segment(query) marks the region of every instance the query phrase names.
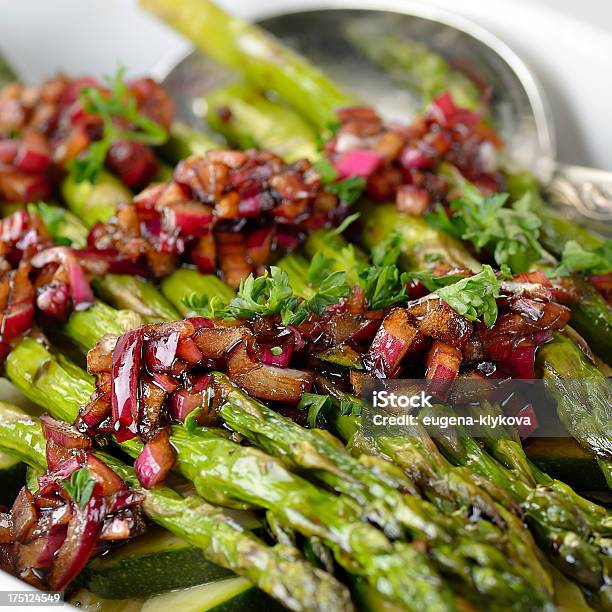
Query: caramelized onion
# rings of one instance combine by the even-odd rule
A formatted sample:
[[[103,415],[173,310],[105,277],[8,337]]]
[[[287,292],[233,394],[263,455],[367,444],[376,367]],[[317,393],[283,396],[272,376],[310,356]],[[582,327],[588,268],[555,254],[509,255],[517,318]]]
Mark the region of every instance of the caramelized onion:
[[[134,464],[135,471],[142,486],[148,489],[164,481],[167,475],[174,465],[175,457],[174,451],[170,443],[167,430],[161,430],[153,439],[148,442]]]

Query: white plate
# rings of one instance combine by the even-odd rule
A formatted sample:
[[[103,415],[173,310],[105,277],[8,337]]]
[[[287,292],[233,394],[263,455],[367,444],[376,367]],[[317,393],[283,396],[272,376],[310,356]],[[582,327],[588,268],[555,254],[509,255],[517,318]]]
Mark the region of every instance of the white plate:
[[[561,161],[612,169],[612,148],[608,142],[612,130],[612,115],[609,101],[612,96],[609,59],[612,55],[612,34],[552,9],[517,0],[429,0],[434,4],[468,17],[491,30],[516,50],[534,70],[543,84],[552,106],[557,132],[559,156]],[[138,9],[135,0],[3,0],[0,9],[0,48],[26,80],[35,82],[60,70],[73,74],[108,74],[123,64],[134,74],[150,73],[159,62],[182,55],[189,47],[186,41]],[[224,0],[219,3],[236,14],[249,18],[271,15],[285,10],[348,4],[340,0]],[[411,2],[400,0],[355,0],[352,4],[356,7],[409,9]],[[8,576],[0,575],[0,589],[23,588],[20,583]],[[598,3],[592,0],[588,3],[596,10]]]

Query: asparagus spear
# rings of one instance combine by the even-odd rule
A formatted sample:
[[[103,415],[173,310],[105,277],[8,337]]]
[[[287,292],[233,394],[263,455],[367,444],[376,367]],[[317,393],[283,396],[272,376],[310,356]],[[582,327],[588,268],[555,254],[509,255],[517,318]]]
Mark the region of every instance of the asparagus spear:
[[[185,123],[176,120],[171,127],[168,140],[159,148],[161,156],[170,163],[175,164],[181,160],[191,155],[203,156],[209,151],[218,148],[219,144],[209,135],[193,129]]]
[[[523,573],[490,544],[491,532],[486,533],[488,541],[478,541],[478,534],[473,532],[467,538],[467,526],[456,516],[445,516],[432,505],[411,495],[400,494],[405,488],[415,489],[411,482],[390,464],[375,457],[359,460],[352,458],[336,440],[322,430],[307,430],[244,394],[231,383],[224,374],[215,373],[215,385],[223,397],[218,409],[220,416],[229,427],[269,453],[278,457],[293,467],[301,468],[340,493],[351,496],[363,509],[364,514],[377,523],[386,523],[386,530],[392,533],[398,528],[388,518],[394,519],[410,532],[411,537],[426,540],[430,545],[430,554],[440,570],[466,586],[466,595],[477,593],[486,599],[489,606],[522,607],[526,602],[546,595],[534,593],[528,585],[533,575],[531,571]],[[476,564],[474,557],[478,549]]]
[[[574,505],[582,515],[584,522],[593,534],[612,535],[612,516],[602,507],[582,497],[566,484],[547,475],[530,462],[522,448],[518,431],[506,427],[498,430],[498,435],[490,437],[484,429],[480,437],[489,452],[502,464],[509,469],[528,486],[534,487],[538,485],[544,486],[554,491]],[[501,409],[497,406],[484,402],[474,412],[478,414],[488,414],[492,416],[501,416]]]
[[[555,399],[560,420],[575,439],[585,448],[594,454],[609,486],[612,488],[612,439],[610,425],[612,421],[608,380],[598,368],[590,363],[588,359],[575,343],[563,335],[556,333],[552,341],[539,349],[537,358],[548,393]]]
[[[169,276],[162,280],[160,288],[163,295],[182,316],[186,315],[190,309],[185,303],[185,299],[189,298],[192,294],[214,296],[218,296],[225,301],[229,301],[234,295],[233,290],[216,276],[203,274],[192,268],[183,267],[176,270]]]
[[[427,46],[393,31],[393,23],[381,23],[367,19],[351,19],[344,24],[343,33],[352,45],[373,62],[389,72],[390,76],[400,84],[418,92],[425,104],[446,91],[450,92],[458,106],[477,112],[482,106],[482,96],[477,86],[464,74],[452,68],[444,57]],[[381,36],[380,24],[386,28]]]
[[[211,128],[225,137],[231,145],[246,149],[256,146],[273,152],[290,162],[305,158],[313,161],[319,157],[316,145],[316,132],[305,120],[290,109],[270,101],[251,88],[239,83],[234,83],[213,91],[206,96],[207,113],[206,117]]]
[[[109,466],[133,489],[144,494],[143,509],[150,519],[202,550],[208,560],[240,574],[291,610],[316,610],[333,612],[353,609],[347,589],[330,575],[306,562],[295,548],[280,544],[269,546],[240,526],[219,508],[210,505],[192,494],[183,497],[171,489],[161,486],[148,490],[141,487],[133,469],[112,455],[98,452],[97,457]],[[22,459],[35,468],[42,469],[46,467],[45,442],[39,422],[7,404],[0,404],[0,448]]]
[[[14,71],[2,54],[0,54],[0,88],[4,87],[6,84],[17,80],[17,77]]]
[[[109,274],[102,277],[94,278],[93,287],[98,296],[116,308],[131,310],[142,316],[146,323],[150,323],[178,319],[179,314],[169,301],[153,286],[145,280],[131,275],[119,274]]]
[[[73,177],[69,176],[62,182],[61,189],[63,197],[69,209],[89,227],[93,226],[97,221],[106,221],[113,216],[119,204],[131,201],[133,193],[117,178],[106,171],[101,171],[95,184],[88,181],[76,182]]]
[[[603,239],[573,221],[554,212],[544,201],[540,193],[540,186],[535,176],[528,172],[521,172],[508,175],[507,180],[507,186],[512,200],[516,201],[526,194],[530,194],[535,212],[540,218],[542,222],[540,237],[540,241],[546,249],[557,256],[561,254],[566,243],[570,240],[574,240],[587,250],[595,249],[603,243]]]
[[[323,131],[336,121],[335,109],[352,104],[352,98],[340,90],[322,73],[271,35],[245,21],[232,17],[208,0],[183,0],[179,3],[169,0],[141,0],[141,5],[152,12],[189,38],[204,52],[220,62],[242,73],[246,79],[262,90],[272,90],[311,121],[316,127]]]
[[[190,434],[183,427],[172,427],[172,443],[177,453],[177,470],[194,483],[199,494],[209,501],[225,505],[254,504],[272,511],[281,525],[307,536],[320,536],[334,553],[336,560],[349,571],[366,578],[370,586],[385,596],[410,608],[419,607],[434,611],[455,609],[454,597],[423,553],[415,547],[402,543],[391,544],[383,533],[361,521],[359,508],[352,500],[325,492],[290,472],[277,460],[255,449],[239,446],[220,433],[208,428]],[[46,408],[54,417],[71,422],[77,417],[79,405],[86,402],[94,389],[92,378],[75,365],[62,358],[56,357],[35,341],[26,338],[13,350],[7,359],[7,375],[26,397]],[[143,445],[134,439],[120,444],[131,455],[138,455]]]
[[[140,315],[133,311],[127,310],[117,310],[100,301],[96,301],[91,307],[86,310],[73,312],[62,328],[62,333],[69,338],[85,351],[89,350],[103,335],[110,333],[120,335],[129,330],[143,325],[145,321]]]
[[[489,538],[497,539],[497,528],[503,529],[506,542],[500,546],[509,557],[515,554],[529,567],[538,584],[542,584],[544,591],[551,592],[552,586],[549,575],[542,567],[538,557],[538,552],[529,532],[515,513],[516,509],[508,493],[469,469],[453,466],[440,453],[422,425],[415,427],[410,435],[394,436],[368,436],[363,433],[360,416],[342,414],[341,403],[348,401],[363,405],[361,401],[340,389],[322,376],[316,379],[317,388],[333,397],[335,410],[327,414],[336,430],[354,453],[381,457],[400,467],[411,479],[415,481],[440,510],[447,513],[466,511],[465,518],[469,521],[472,508],[476,508],[494,524],[481,520],[474,522],[474,529],[482,531],[483,537],[489,531]]]
[[[308,536],[316,536],[322,539],[333,552],[337,562],[352,573],[365,577],[372,588],[391,599],[410,607],[422,606],[429,610],[449,610],[455,608],[454,598],[425,555],[413,546],[398,542],[391,544],[382,533],[361,521],[359,507],[346,497],[332,495],[291,473],[277,460],[253,448],[239,446],[210,429],[204,428],[190,434],[181,427],[172,427],[172,442],[177,452],[177,467],[181,474],[193,482],[199,494],[208,499],[219,491],[231,499],[262,507],[272,512],[280,525]],[[128,452],[136,455],[139,451],[138,445],[131,442],[122,446]]]
[[[527,521],[559,569],[586,589],[597,592],[601,589],[600,595],[604,603],[609,596],[606,586],[609,581],[609,558],[585,537],[585,530],[581,520],[576,518],[575,509],[563,498],[543,487],[531,487],[499,463],[477,444],[475,440],[461,427],[437,427],[433,421],[429,431],[444,452],[457,464],[468,466],[510,492],[520,503]],[[422,416],[439,417],[455,416],[453,411],[440,405],[420,412]]]

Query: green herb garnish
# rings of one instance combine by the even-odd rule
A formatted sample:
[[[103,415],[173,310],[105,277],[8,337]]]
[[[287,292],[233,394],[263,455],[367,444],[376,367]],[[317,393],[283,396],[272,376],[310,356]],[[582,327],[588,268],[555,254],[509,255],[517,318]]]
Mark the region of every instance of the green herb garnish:
[[[90,475],[88,468],[84,467],[73,472],[70,478],[62,481],[64,487],[72,499],[80,508],[84,508],[88,503],[91,498],[96,481]]]
[[[223,318],[227,316],[227,304],[218,295],[211,298],[206,294],[199,295],[195,292],[182,298],[181,302],[194,313],[200,316],[213,319],[218,318]]]
[[[148,145],[157,146],[165,143],[168,137],[167,131],[159,124],[138,112],[136,97],[129,89],[124,80],[125,68],[120,68],[113,78],[106,78],[106,82],[110,90],[110,94],[95,87],[86,87],[81,90],[80,96],[85,112],[101,117],[103,121],[103,135],[101,140],[93,142],[80,156],[69,163],[68,168],[77,182],[87,181],[95,182],[104,165],[109,148],[116,141],[122,139],[141,142]],[[129,124],[129,128],[120,128],[116,119]]]
[[[396,263],[401,251],[402,237],[399,232],[393,231],[388,237],[374,248],[371,253],[372,264],[368,264],[358,261],[351,244],[343,250],[343,258],[349,261],[358,270],[359,283],[369,308],[375,310],[383,309],[406,300],[406,284],[409,277],[404,273],[400,273]]]
[[[477,250],[486,249],[490,251],[498,265],[508,265],[514,273],[524,272],[543,255],[543,250],[539,243],[540,219],[532,210],[530,193],[525,195],[510,207],[505,206],[509,194],[501,193],[484,197],[475,186],[466,181],[461,184],[462,196],[452,201],[449,208],[454,213],[450,218],[441,207],[426,216],[427,221],[431,224],[459,239],[470,241]]]
[[[445,301],[459,314],[471,321],[483,321],[487,327],[491,327],[497,319],[498,311],[496,300],[499,296],[501,285],[500,280],[495,274],[492,268],[487,265],[483,265],[482,271],[475,275],[464,278],[454,283],[436,290],[435,294]]]
[[[302,323],[311,313],[321,315],[327,306],[337,303],[351,292],[346,280],[345,272],[338,271],[330,273],[324,259],[314,257],[309,270],[309,280],[316,292],[313,297],[307,300],[300,300],[294,293],[286,273],[280,268],[273,266],[261,276],[257,277],[251,275],[242,281],[236,295],[228,304],[224,304],[220,298],[214,297],[191,295],[183,302],[198,315],[213,318],[240,319],[251,319],[257,316],[280,315],[283,325]]]
[[[325,409],[331,407],[331,397],[328,395],[322,395],[310,393],[303,393],[299,402],[297,408],[308,411],[307,417],[307,421],[310,428],[316,428]]]
[[[577,274],[591,275],[606,274],[612,272],[612,240],[608,239],[601,246],[591,250],[587,250],[583,248],[575,241],[568,241],[565,245],[561,257],[560,265],[555,270],[550,273],[551,278],[555,278]]]

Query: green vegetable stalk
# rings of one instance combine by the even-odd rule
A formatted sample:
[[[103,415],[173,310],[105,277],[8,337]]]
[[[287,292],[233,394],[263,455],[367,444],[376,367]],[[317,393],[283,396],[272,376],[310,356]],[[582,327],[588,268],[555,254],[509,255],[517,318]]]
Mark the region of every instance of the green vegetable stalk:
[[[336,121],[336,109],[353,104],[353,98],[340,91],[325,75],[279,41],[256,26],[229,15],[208,0],[183,0],[179,3],[168,0],[141,0],[141,6],[155,14],[190,39],[205,53],[221,63],[242,73],[247,80],[261,90],[272,90],[312,122],[321,132]]]
[[[101,171],[98,176],[96,182],[86,181],[77,182],[74,176],[70,175],[63,180],[61,187],[62,195],[69,209],[89,227],[100,221],[105,222],[115,215],[116,210],[119,205],[131,201],[133,196],[131,192],[118,178],[106,171]]]
[[[463,585],[466,597],[471,598],[476,594],[491,607],[509,608],[530,605],[544,594],[534,592],[530,584],[533,576],[531,570],[522,568],[523,558],[517,566],[507,560],[491,543],[492,530],[480,541],[477,529],[462,522],[459,516],[445,516],[431,504],[415,496],[414,486],[402,472],[387,462],[375,457],[354,458],[324,430],[307,430],[249,397],[232,384],[225,375],[216,373],[214,377],[216,389],[220,391],[222,399],[218,409],[219,415],[230,428],[267,452],[281,459],[291,468],[304,470],[313,477],[340,493],[351,497],[357,502],[368,519],[384,527],[385,531],[397,535],[398,526],[409,531],[410,538],[427,541],[430,546],[430,554],[439,570]],[[406,490],[413,490],[409,496],[401,493]],[[479,553],[474,564],[476,549]]]
[[[219,148],[219,144],[209,135],[203,132],[195,130],[183,122],[175,121],[171,127],[168,140],[159,149],[160,154],[165,160],[174,165],[183,159],[192,155],[205,156],[208,151]]]
[[[213,130],[223,135],[231,145],[245,150],[255,146],[273,152],[289,162],[305,158],[312,161],[320,157],[316,145],[316,132],[303,118],[290,109],[279,104],[270,101],[251,88],[238,82],[210,92],[205,98],[207,109],[207,121]]]
[[[451,426],[442,428],[435,425],[434,418],[454,416],[453,410],[440,406],[420,412],[422,416],[426,414],[433,418],[430,433],[446,455],[456,464],[468,467],[512,494],[520,504],[526,518],[544,549],[549,553],[551,560],[559,569],[589,592],[594,592],[601,599],[604,610],[610,604],[607,586],[609,582],[609,560],[605,546],[601,549],[595,542],[591,542],[582,517],[577,517],[575,506],[564,497],[544,487],[531,486],[521,477],[494,459],[462,428]]]
[[[96,301],[92,306],[85,310],[73,312],[68,320],[63,326],[61,332],[86,352],[103,336],[110,333],[120,335],[131,329],[142,326],[146,321],[138,314],[130,310],[117,310],[103,302]]]
[[[150,283],[136,276],[123,274],[110,274],[93,279],[93,287],[97,295],[117,309],[131,310],[142,316],[146,323],[152,323],[177,319],[181,317],[170,302]]]
[[[548,392],[556,401],[559,418],[570,433],[583,447],[594,454],[606,478],[608,485],[612,488],[612,410],[610,403],[610,385],[608,380],[600,370],[592,364],[576,344],[563,335],[555,333],[553,341],[542,346],[537,353],[537,363],[540,368]]]
[[[216,276],[202,274],[192,268],[183,267],[176,270],[169,276],[162,280],[160,288],[163,295],[182,316],[186,315],[191,309],[187,302],[192,295],[206,295],[210,298],[217,297],[224,303],[229,302],[234,296],[234,291]]]
[[[482,95],[478,88],[467,76],[451,67],[444,57],[427,46],[393,31],[394,23],[381,23],[367,19],[351,19],[344,24],[343,33],[350,43],[370,60],[385,69],[395,81],[409,89],[416,91],[423,99],[424,104],[428,104],[435,97],[448,91],[457,105],[475,112],[482,108]],[[383,25],[385,34],[381,35],[378,25]]]
[[[348,570],[367,579],[370,586],[389,598],[411,607],[419,606],[433,611],[454,609],[454,598],[427,559],[417,548],[401,543],[391,544],[382,532],[360,521],[360,508],[350,500],[327,493],[288,471],[279,461],[254,449],[237,445],[222,434],[210,429],[189,433],[182,427],[172,427],[172,442],[177,452],[177,470],[194,483],[199,494],[210,501],[227,505],[258,505],[271,511],[281,524],[306,536],[319,536],[334,551],[336,560]],[[53,355],[41,345],[26,338],[8,355],[7,375],[26,397],[39,404],[55,417],[71,422],[76,418],[79,406],[87,401],[94,390],[93,379],[75,365],[62,358]],[[138,455],[142,444],[135,439],[121,445],[129,454]]]
[[[195,495],[182,496],[171,489],[161,486],[148,490],[141,487],[133,469],[115,457],[106,453],[97,453],[98,457],[110,467],[133,489],[144,494],[143,509],[149,518],[203,551],[208,560],[247,578],[262,590],[278,600],[290,610],[349,611],[353,609],[347,589],[332,576],[306,562],[295,548],[281,544],[269,546],[233,521],[219,508],[209,505]],[[5,404],[0,404],[0,449],[19,457],[37,469],[45,469],[45,441],[38,421]]]

